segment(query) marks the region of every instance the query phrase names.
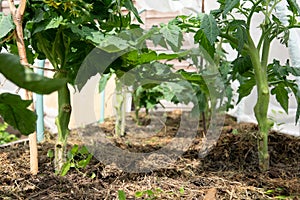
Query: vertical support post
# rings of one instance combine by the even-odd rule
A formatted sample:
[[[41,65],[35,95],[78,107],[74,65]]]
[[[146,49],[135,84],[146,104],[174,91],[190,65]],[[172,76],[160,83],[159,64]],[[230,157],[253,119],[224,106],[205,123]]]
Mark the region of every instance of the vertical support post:
[[[43,95],[39,94],[36,94],[36,105],[37,121],[37,125],[36,129],[37,135],[37,141],[40,142],[44,140],[44,110],[43,99]],[[45,60],[38,60],[38,66],[42,68],[43,68],[45,64]],[[42,69],[37,69],[36,72],[40,75],[44,75],[44,70]]]
[[[103,123],[104,122],[105,114],[105,88],[100,94],[100,116],[99,123]]]

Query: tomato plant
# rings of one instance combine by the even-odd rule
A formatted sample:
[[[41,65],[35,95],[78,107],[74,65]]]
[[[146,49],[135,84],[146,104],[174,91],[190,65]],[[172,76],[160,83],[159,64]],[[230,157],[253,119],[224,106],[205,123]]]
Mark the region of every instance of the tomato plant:
[[[145,107],[147,111],[152,108],[162,99],[166,99],[175,103],[190,102],[193,96],[183,95],[184,90],[192,92],[191,88],[180,85],[185,78],[179,73],[175,73],[172,65],[167,64],[167,61],[177,59],[185,59],[193,54],[199,54],[199,51],[190,49],[186,50],[181,50],[183,39],[183,34],[179,27],[171,23],[153,27],[149,30],[143,30],[137,27],[133,29],[122,31],[115,35],[107,35],[102,43],[98,46],[99,50],[94,54],[98,56],[97,60],[102,61],[109,55],[114,58],[112,63],[106,63],[98,64],[99,62],[92,63],[95,69],[91,74],[78,81],[84,83],[92,76],[97,73],[103,74],[100,83],[100,91],[102,91],[111,74],[116,74],[117,81],[116,82],[117,90],[121,91],[126,87],[132,87],[133,93],[133,100],[136,112],[136,118],[138,121],[138,113],[141,108]],[[117,103],[115,107],[121,112],[117,111],[117,117],[115,130],[117,136],[124,135],[124,110],[121,111],[121,105],[125,98],[123,97],[117,97]],[[159,53],[147,47],[147,42],[151,42],[155,45],[159,45],[169,50],[173,53]],[[82,68],[83,72],[88,71],[89,66],[86,64],[86,69]],[[194,102],[196,106],[198,106],[198,102]],[[93,55],[90,60],[94,60]],[[120,92],[116,94],[122,94]]]
[[[78,71],[84,59],[92,50],[97,45],[102,42],[104,35],[108,34],[112,31],[118,31],[131,25],[131,12],[141,22],[136,9],[133,5],[131,0],[127,0],[115,1],[111,0],[85,1],[71,1],[67,0],[58,2],[52,0],[46,1],[38,0],[36,1],[27,1],[26,8],[26,12],[20,13],[24,15],[24,44],[29,63],[33,63],[34,58],[44,59],[48,59],[52,65],[55,71],[54,78],[58,80],[67,79],[63,87],[58,88],[58,115],[56,119],[56,123],[58,130],[58,137],[55,150],[55,165],[56,171],[60,171],[65,160],[66,156],[66,144],[69,133],[68,126],[72,108],[71,109],[70,94],[68,84],[73,85]],[[3,46],[10,52],[17,54],[17,50],[16,46],[20,44],[8,36]],[[14,27],[12,24],[9,31],[4,32],[2,28],[0,34],[7,35]],[[123,14],[121,8],[126,7],[130,12]],[[7,17],[4,17],[3,27],[7,25]],[[22,2],[22,11],[25,6]]]
[[[287,6],[289,11],[288,18],[288,24],[284,25],[274,14],[276,7],[280,2],[276,0],[253,0],[249,1],[241,0],[236,0],[232,1],[226,0],[218,0],[220,7],[209,14],[204,14],[196,18],[179,17],[178,22],[182,28],[195,32],[195,40],[208,51],[211,57],[217,61],[219,61],[218,57],[216,53],[220,50],[219,46],[228,43],[238,52],[237,57],[231,64],[232,68],[228,72],[228,76],[233,80],[237,80],[241,83],[238,90],[239,96],[238,102],[250,93],[255,85],[257,92],[257,101],[254,110],[255,116],[258,122],[259,130],[257,137],[258,144],[259,166],[262,171],[269,170],[268,137],[268,133],[273,123],[267,117],[270,95],[275,95],[276,99],[287,114],[288,106],[289,93],[292,92],[297,100],[298,106],[296,117],[296,124],[300,114],[300,94],[299,89],[294,80],[289,79],[290,75],[299,76],[299,70],[290,66],[288,61],[286,65],[281,65],[280,62],[274,59],[273,62],[269,63],[270,49],[272,43],[275,39],[279,39],[281,43],[287,45],[290,29],[300,27],[296,19],[299,14],[300,9],[295,0],[287,0]],[[254,36],[251,32],[253,19],[254,14],[261,14],[263,19],[259,26],[260,30],[259,40],[256,44],[254,41]]]
[[[181,49],[183,42],[183,31],[172,20],[167,24],[163,24],[153,27],[149,30],[145,30],[135,27],[134,29],[122,31],[115,35],[108,35],[98,47],[99,49],[91,59],[104,60],[109,54],[112,59],[112,63],[107,63],[97,64],[100,62],[86,62],[93,64],[95,69],[91,74],[80,80],[83,84],[87,81],[89,77],[99,73],[103,75],[100,84],[100,91],[102,91],[111,74],[116,74],[117,82],[117,86],[121,91],[120,83],[124,86],[132,87],[133,95],[133,102],[135,106],[135,114],[138,124],[138,113],[141,108],[146,108],[146,112],[157,104],[163,99],[176,103],[182,103],[187,104],[192,101],[194,108],[194,112],[208,110],[208,104],[212,108],[217,101],[217,98],[213,99],[209,96],[220,97],[220,95],[210,94],[208,85],[213,86],[218,78],[216,71],[213,67],[207,70],[200,67],[202,65],[198,61],[199,57],[203,54],[204,50],[200,48]],[[167,62],[171,60],[187,60],[191,60],[190,65],[196,66],[199,71],[192,73],[187,72],[184,70],[180,70],[176,72],[172,65]],[[122,118],[117,116],[116,127],[116,135],[123,135],[124,126]],[[147,43],[151,43],[157,46],[161,46],[171,53],[160,53],[148,48]],[[205,65],[212,65],[211,60],[207,60]],[[88,71],[89,66],[86,64],[86,69],[82,68],[83,72]],[[125,99],[123,98],[117,98],[117,103]],[[119,103],[116,108],[122,108]],[[117,112],[120,117],[123,112]],[[208,101],[214,102],[214,104],[208,103]]]

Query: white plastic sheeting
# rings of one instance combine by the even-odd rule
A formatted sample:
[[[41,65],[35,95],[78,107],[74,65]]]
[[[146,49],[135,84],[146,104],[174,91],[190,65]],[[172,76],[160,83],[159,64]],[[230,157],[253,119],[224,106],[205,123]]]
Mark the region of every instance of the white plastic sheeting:
[[[174,12],[179,11],[187,14],[200,12],[201,10],[201,4],[202,0],[137,0],[137,5],[143,9],[148,10],[155,10],[161,12]]]

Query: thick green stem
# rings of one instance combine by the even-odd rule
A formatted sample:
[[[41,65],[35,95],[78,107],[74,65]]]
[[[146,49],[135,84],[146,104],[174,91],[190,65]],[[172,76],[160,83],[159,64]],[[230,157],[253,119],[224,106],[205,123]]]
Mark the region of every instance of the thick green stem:
[[[116,118],[115,129],[115,133],[117,137],[124,136],[125,132],[125,122],[126,112],[125,108],[126,102],[125,103],[126,97],[126,93],[120,81],[116,80],[116,103],[115,107],[116,111]]]
[[[70,119],[71,114],[71,110],[70,93],[67,83],[65,86],[58,90],[58,115],[56,118],[56,123],[58,130],[58,136],[55,147],[55,170],[56,172],[60,172],[64,163],[65,163],[66,159],[66,150],[67,140],[69,133],[70,132],[68,127]],[[55,75],[55,78],[62,78],[66,76],[66,74],[59,72]]]
[[[137,91],[136,91],[132,93],[132,97],[134,105],[135,113],[135,120],[137,125],[141,125],[139,118],[139,112],[141,108],[140,105],[140,98],[138,93],[137,95]]]
[[[270,124],[267,117],[269,102],[270,95],[269,94],[268,80],[266,66],[265,64],[268,58],[269,44],[265,42],[264,44],[265,48],[263,50],[262,57],[262,61],[261,63],[259,53],[252,40],[249,35],[249,43],[250,48],[249,53],[253,66],[256,80],[257,92],[257,102],[254,108],[255,116],[258,122],[259,129],[259,133],[257,138],[258,146],[259,162],[259,166],[261,171],[267,171],[269,168],[269,163],[268,142],[268,135],[270,127]]]

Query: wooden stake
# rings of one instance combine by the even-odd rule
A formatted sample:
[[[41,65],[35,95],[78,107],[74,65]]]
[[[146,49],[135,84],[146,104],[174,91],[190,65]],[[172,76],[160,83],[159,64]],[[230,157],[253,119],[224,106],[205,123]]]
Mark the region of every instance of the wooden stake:
[[[26,54],[26,49],[24,41],[23,32],[22,21],[23,23],[23,17],[25,10],[26,4],[26,0],[20,0],[20,2],[18,8],[15,7],[14,0],[8,0],[8,2],[13,19],[14,22],[16,26],[15,34],[17,43],[18,51],[20,59],[20,63],[25,66],[28,66],[28,62]],[[38,160],[37,141],[37,137],[36,132],[33,133],[29,135],[30,156],[30,172],[35,176],[38,172]],[[26,99],[32,100],[32,92],[28,91],[26,91]],[[32,104],[31,108],[34,112],[34,107]]]

